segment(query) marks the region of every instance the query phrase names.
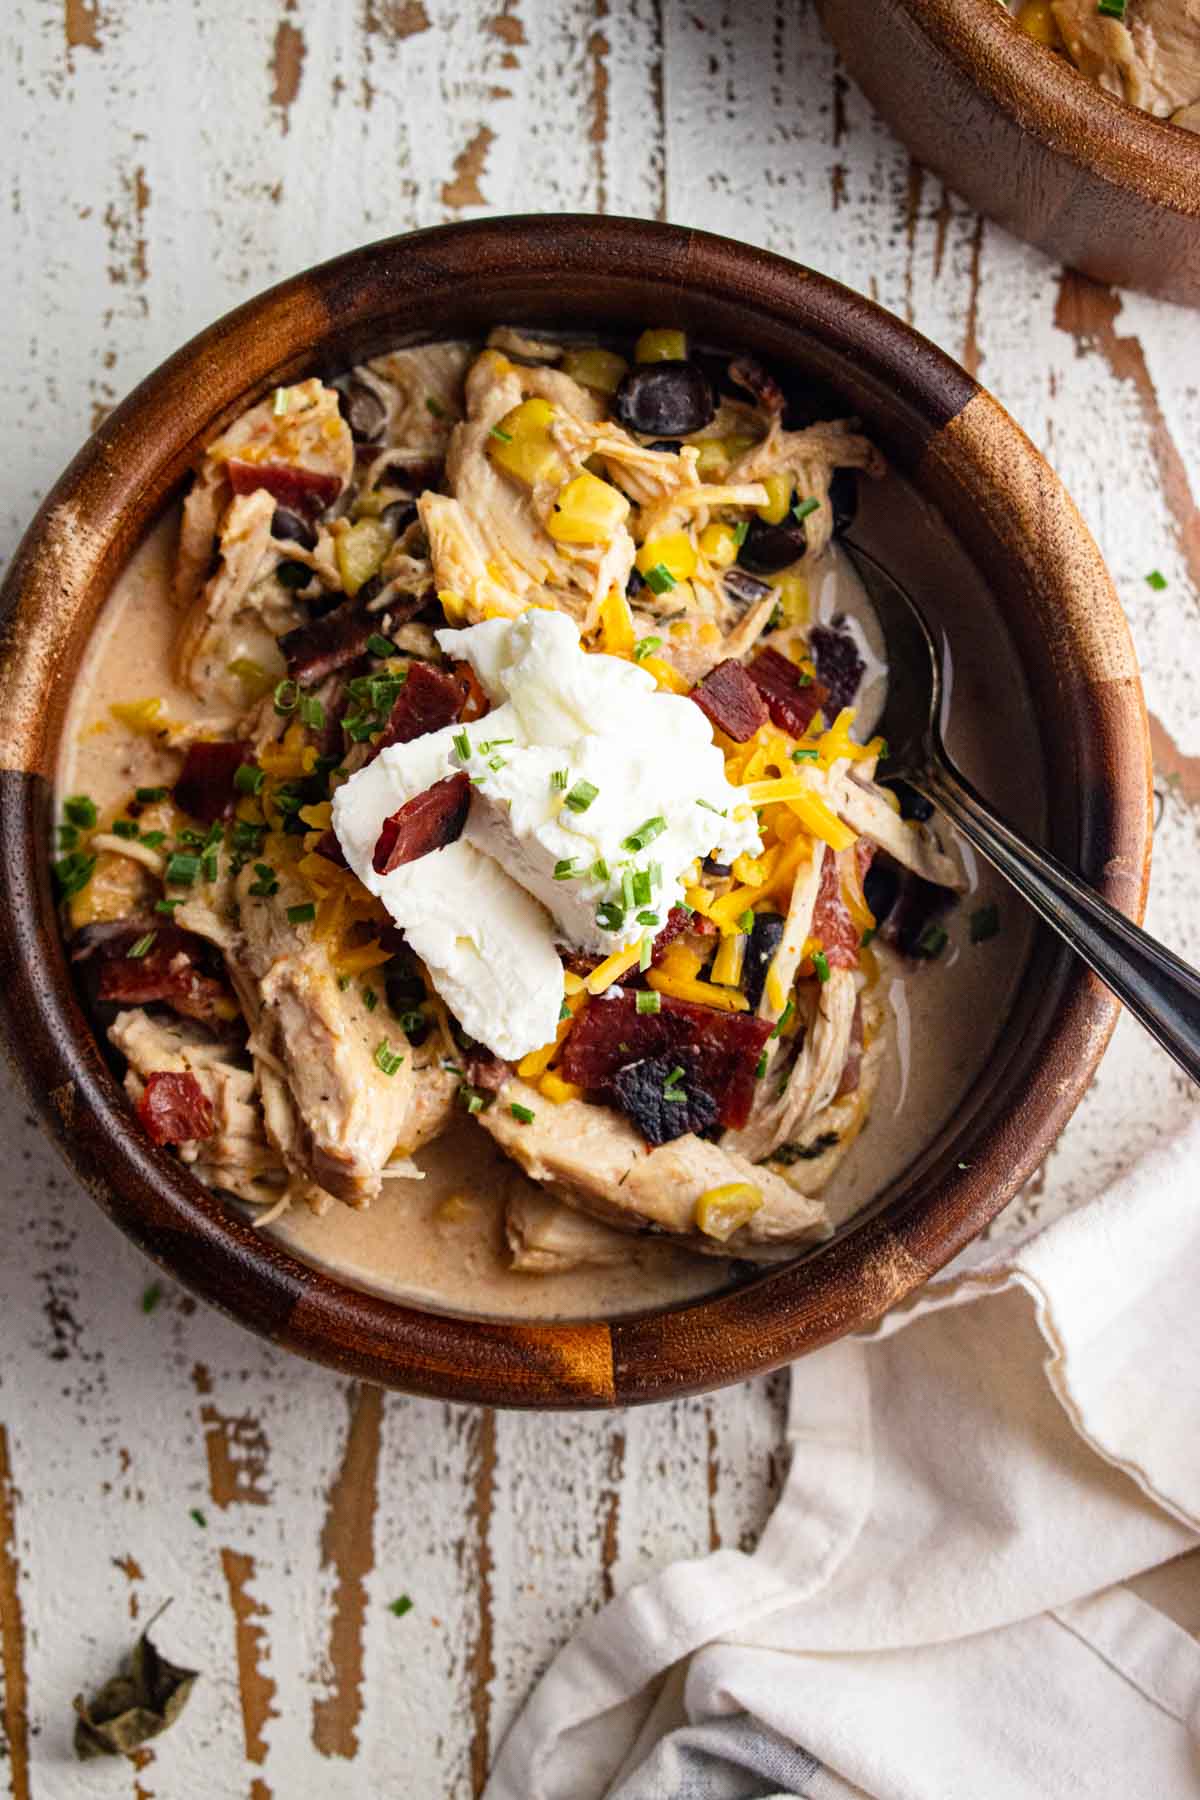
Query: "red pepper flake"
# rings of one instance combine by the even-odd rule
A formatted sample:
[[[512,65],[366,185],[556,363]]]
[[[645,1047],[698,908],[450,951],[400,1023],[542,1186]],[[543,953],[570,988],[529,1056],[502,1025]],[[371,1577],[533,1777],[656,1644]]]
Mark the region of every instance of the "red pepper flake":
[[[689,695],[714,725],[735,742],[745,743],[768,721],[769,709],[763,694],[742,665],[731,657],[718,664]]]
[[[471,785],[465,773],[460,772],[443,779],[412,799],[384,822],[373,854],[373,868],[377,874],[384,875],[456,840],[462,833],[470,805]]]
[[[818,710],[822,710],[828,699],[827,690],[818,682],[804,680],[801,670],[786,657],[773,649],[767,648],[759,653],[747,667],[749,677],[762,694],[773,722],[781,729],[796,737],[803,735]]]
[[[231,459],[226,466],[234,493],[242,496],[264,488],[282,505],[300,512],[311,519],[318,515],[337,498],[342,486],[339,477],[331,473],[314,471],[303,467],[270,462],[252,463]]]
[[[157,1072],[148,1076],[138,1107],[139,1118],[152,1141],[159,1145],[192,1142],[209,1137],[215,1129],[215,1117],[212,1105],[193,1073]]]
[[[207,824],[232,817],[237,796],[234,780],[239,765],[253,763],[253,747],[244,741],[198,741],[188,747],[183,768],[173,790],[175,802],[189,816]]]

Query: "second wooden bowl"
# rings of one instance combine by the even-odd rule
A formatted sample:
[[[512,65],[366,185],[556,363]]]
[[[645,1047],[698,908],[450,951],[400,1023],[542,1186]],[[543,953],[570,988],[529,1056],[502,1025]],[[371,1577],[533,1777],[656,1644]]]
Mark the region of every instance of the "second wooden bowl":
[[[997,0],[816,0],[820,14],[850,73],[912,154],[977,208],[1058,260],[1104,282],[1125,285],[1186,304],[1200,305],[1200,135],[1150,116],[1109,95],[1020,29]]]

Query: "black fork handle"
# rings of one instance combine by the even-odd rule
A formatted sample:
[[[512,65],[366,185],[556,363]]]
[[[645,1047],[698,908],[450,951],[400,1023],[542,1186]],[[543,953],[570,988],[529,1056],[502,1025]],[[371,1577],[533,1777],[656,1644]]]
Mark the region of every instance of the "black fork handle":
[[[1143,1025],[1192,1080],[1200,1083],[1200,974],[1119,913],[1078,876],[998,817],[943,753],[909,780],[984,856],[999,869]]]

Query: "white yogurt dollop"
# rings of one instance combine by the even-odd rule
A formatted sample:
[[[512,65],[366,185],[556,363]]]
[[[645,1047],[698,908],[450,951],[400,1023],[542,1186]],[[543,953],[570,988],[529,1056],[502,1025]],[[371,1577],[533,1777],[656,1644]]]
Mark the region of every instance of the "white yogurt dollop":
[[[532,609],[519,617],[436,633],[442,650],[473,668],[494,706],[485,718],[388,748],[336,792],[333,827],[352,870],[385,905],[427,967],[435,986],[469,1033],[503,1056],[518,1057],[552,1039],[564,994],[557,944],[603,956],[653,938],[684,893],[680,877],[696,859],[712,851],[724,862],[761,848],[757,818],[729,782],[707,718],[688,698],[661,693],[648,673],[630,662],[582,651],[577,626],[563,613]],[[380,878],[371,866],[383,820],[435,782],[464,769],[473,781],[472,802],[461,840]]]

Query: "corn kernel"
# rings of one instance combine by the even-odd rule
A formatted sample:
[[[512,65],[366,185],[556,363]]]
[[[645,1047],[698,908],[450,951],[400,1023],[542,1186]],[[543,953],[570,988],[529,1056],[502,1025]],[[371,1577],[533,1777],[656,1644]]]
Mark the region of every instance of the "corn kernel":
[[[761,1191],[756,1185],[746,1182],[732,1182],[707,1190],[697,1200],[695,1210],[695,1225],[703,1234],[720,1242],[725,1242],[763,1207],[764,1202]]]
[[[675,531],[647,541],[638,550],[634,564],[643,577],[660,565],[666,569],[676,584],[690,580],[697,567],[696,552],[687,533],[683,531]]]
[[[728,465],[730,458],[726,441],[720,438],[702,440],[696,447],[698,452],[696,466],[697,474],[704,480],[720,474]]]
[[[608,544],[629,515],[630,502],[615,486],[584,471],[567,483],[559,493],[555,511],[547,522],[548,533],[556,542],[581,545]]]
[[[650,363],[667,360],[682,361],[687,359],[688,347],[686,333],[671,329],[649,329],[640,334],[635,347],[635,360],[640,364]]]
[[[625,596],[614,585],[601,603],[600,619],[603,650],[608,654],[627,657],[632,653],[635,641],[635,629],[631,610]]]
[[[560,365],[562,372],[580,384],[604,393],[614,393],[628,367],[627,361],[615,352],[597,346],[567,350]]]
[[[1060,47],[1062,41],[1050,0],[1026,0],[1018,15],[1017,21],[1023,31],[1038,43],[1050,47]]]
[[[641,667],[651,674],[660,690],[680,695],[686,695],[691,692],[692,683],[671,664],[656,656],[646,656],[641,661]]]
[[[133,731],[145,735],[157,734],[166,728],[167,722],[163,698],[157,697],[140,701],[111,704],[109,710],[112,716]]]
[[[759,518],[770,525],[778,525],[786,518],[791,503],[792,485],[790,477],[781,474],[769,475],[762,479],[762,485],[767,489],[768,499],[766,504],[756,509]]]
[[[706,527],[700,536],[700,547],[707,559],[718,569],[728,568],[737,559],[738,545],[733,527],[723,522],[713,522]]]
[[[723,938],[713,963],[710,978],[713,983],[734,988],[739,986],[745,954],[747,939],[745,934],[739,933]]]
[[[688,981],[693,980],[698,976],[703,964],[703,959],[700,954],[678,940],[667,946],[662,956],[661,967],[664,973],[676,979]]]
[[[792,565],[765,578],[775,593],[787,624],[805,626],[809,621],[809,590],[806,576],[799,571],[799,565]]]
[[[493,463],[529,486],[542,482],[562,483],[568,474],[550,433],[556,411],[549,402],[539,398],[529,398],[510,410],[493,430],[487,444],[488,453]]]

